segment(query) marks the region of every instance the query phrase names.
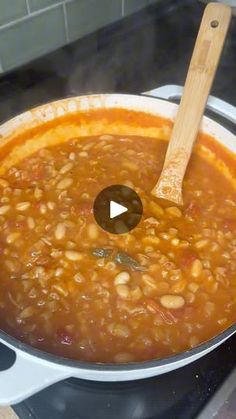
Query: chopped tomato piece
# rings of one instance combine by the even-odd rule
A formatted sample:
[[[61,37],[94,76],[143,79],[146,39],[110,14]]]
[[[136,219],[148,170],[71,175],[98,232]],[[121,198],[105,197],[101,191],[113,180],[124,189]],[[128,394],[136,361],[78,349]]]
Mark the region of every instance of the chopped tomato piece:
[[[234,219],[228,218],[224,220],[223,225],[224,230],[230,231],[235,230],[236,230],[236,219]]]
[[[83,204],[78,207],[78,211],[80,215],[88,216],[88,215],[92,214],[93,210],[92,205],[91,203],[85,203],[87,204]]]
[[[197,255],[195,253],[188,250],[185,250],[182,255],[180,259],[180,266],[187,269],[191,266],[195,259],[197,259]]]

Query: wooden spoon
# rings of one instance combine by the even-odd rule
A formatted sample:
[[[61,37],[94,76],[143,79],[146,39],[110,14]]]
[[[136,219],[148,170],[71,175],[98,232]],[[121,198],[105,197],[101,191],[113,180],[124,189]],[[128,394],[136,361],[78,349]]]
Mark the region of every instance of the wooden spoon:
[[[211,3],[206,6],[201,23],[187,75],[182,98],[179,106],[161,175],[156,185],[152,191],[152,195],[156,197],[165,199],[181,205],[183,204],[182,191],[182,184],[185,173],[203,114],[218,64],[231,17],[231,9],[229,6],[217,3]]]

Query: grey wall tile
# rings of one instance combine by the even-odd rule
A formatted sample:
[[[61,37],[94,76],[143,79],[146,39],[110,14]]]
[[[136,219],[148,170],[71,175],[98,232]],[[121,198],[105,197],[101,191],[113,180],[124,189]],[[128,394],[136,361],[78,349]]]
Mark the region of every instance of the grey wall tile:
[[[140,10],[145,7],[149,4],[149,0],[124,0],[124,14],[125,16],[135,12],[139,10]]]
[[[0,0],[0,25],[7,23],[11,21],[22,17],[27,14],[27,9],[26,0]]]
[[[70,2],[66,3],[67,16],[70,42],[71,41],[75,40],[106,25],[119,19],[122,17],[122,13],[121,0],[75,0]]]
[[[46,11],[26,19],[25,19],[14,25],[1,30],[0,33],[0,55],[4,71],[17,67],[38,57],[58,48],[66,43],[65,27],[63,9],[62,5],[57,7]]]
[[[45,8],[46,7],[54,5],[62,1],[60,0],[28,0],[29,2],[30,12]]]

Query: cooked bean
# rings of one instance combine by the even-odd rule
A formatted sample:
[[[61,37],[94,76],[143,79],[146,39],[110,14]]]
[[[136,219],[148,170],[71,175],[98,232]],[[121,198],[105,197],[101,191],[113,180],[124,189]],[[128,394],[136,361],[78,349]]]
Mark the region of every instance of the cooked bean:
[[[111,271],[117,271],[117,264],[116,266],[115,262],[111,261],[109,261],[105,264],[105,268]]]
[[[9,182],[4,179],[0,178],[0,186],[3,188],[7,188],[9,186]]]
[[[136,301],[140,299],[143,295],[141,288],[138,286],[134,286],[130,291],[130,299],[134,301]]]
[[[130,280],[130,274],[128,272],[124,271],[123,271],[116,275],[116,276],[114,280],[114,285],[120,285],[127,284]]]
[[[0,209],[0,215],[5,215],[10,209],[11,208],[10,205],[3,205],[5,206],[1,206]]]
[[[171,236],[167,233],[166,232],[162,232],[161,231],[160,236],[163,240],[168,240],[166,241],[170,240]]]
[[[105,135],[102,135],[98,138],[101,140],[110,141],[114,139],[114,137],[113,136],[108,134],[103,134]]]
[[[52,211],[55,210],[56,206],[56,203],[54,202],[49,201],[47,204],[48,209]]]
[[[180,240],[178,238],[174,238],[171,240],[171,244],[176,247],[178,247],[180,243]]]
[[[202,249],[204,248],[208,245],[209,241],[210,240],[205,239],[201,239],[203,240],[200,240],[195,243],[195,247],[198,249]]]
[[[178,309],[184,306],[185,302],[184,298],[182,296],[178,295],[172,295],[168,294],[170,295],[163,295],[160,299],[162,306],[168,309]]]
[[[112,334],[115,336],[119,337],[126,338],[130,336],[130,330],[126,325],[120,324],[115,324],[112,328]]]
[[[59,277],[63,275],[64,272],[63,268],[58,267],[55,271],[55,277]]]
[[[10,271],[12,273],[17,273],[19,271],[20,267],[20,262],[18,260],[14,259],[6,259],[5,261],[4,259],[4,264],[8,271]]]
[[[73,152],[72,151],[69,155],[69,159],[73,161],[76,159],[76,154]]]
[[[175,237],[178,233],[178,230],[175,228],[169,228],[168,232],[170,235]]]
[[[164,211],[161,206],[156,203],[157,202],[151,201],[149,204],[149,208],[151,212],[154,216],[158,218],[164,214]]]
[[[192,292],[194,293],[198,291],[197,290],[199,289],[199,284],[198,284],[194,282],[190,282],[188,285],[188,289]]]
[[[47,211],[47,207],[46,204],[42,203],[41,202],[39,209],[41,214],[44,215],[45,215]]]
[[[65,237],[66,233],[66,227],[64,223],[61,223],[57,224],[55,231],[55,236],[56,240],[61,240]]]
[[[29,209],[31,205],[31,203],[29,202],[21,202],[17,204],[16,205],[16,210],[19,211],[25,211]]]
[[[36,187],[34,191],[34,196],[36,200],[40,200],[42,198],[43,194],[42,188],[41,190],[39,187]]]
[[[64,178],[57,184],[57,188],[59,189],[63,189],[61,190],[69,188],[73,183],[73,179],[68,177],[69,178]]]
[[[94,240],[96,240],[97,239],[99,235],[99,231],[97,226],[95,225],[97,224],[89,224],[87,228],[87,231],[89,239]]]
[[[10,234],[6,237],[6,242],[9,244],[11,244],[15,242],[20,236],[20,233],[18,232],[14,232]]]
[[[66,252],[65,250],[65,255],[68,260],[73,261],[79,261],[83,259],[83,258],[82,254],[76,251],[71,250],[67,250]]]
[[[195,336],[191,336],[191,337],[189,341],[190,347],[192,348],[196,347],[199,343],[199,339]]]
[[[23,310],[21,312],[19,315],[19,317],[23,320],[28,318],[35,314],[35,307],[33,306],[29,306],[27,307]]]
[[[29,229],[33,230],[35,227],[35,222],[33,218],[31,217],[27,217],[27,224]]]
[[[138,165],[131,161],[127,160],[126,160],[122,162],[122,166],[126,169],[130,171],[134,171],[134,172],[138,170],[139,169]]]
[[[116,286],[116,291],[120,298],[125,299],[129,298],[130,294],[130,290],[128,286],[126,285],[120,285]]]
[[[52,289],[56,290],[58,293],[64,297],[68,296],[68,291],[64,285],[64,287],[60,284],[56,284],[52,286]]]
[[[176,207],[169,207],[166,209],[166,213],[172,217],[177,218],[178,218],[182,217],[182,213],[180,209]]]
[[[179,280],[171,287],[171,292],[176,293],[178,294],[183,292],[185,289],[187,285],[187,283],[186,279],[183,278]]]
[[[83,151],[78,154],[80,158],[81,157],[88,157],[88,153],[85,151]]]
[[[160,239],[158,237],[150,236],[146,236],[142,239],[142,243],[146,244],[144,245],[148,244],[159,245],[160,243]]]
[[[154,289],[157,289],[157,284],[154,278],[151,276],[147,274],[143,274],[142,276],[142,280],[145,284]]]
[[[213,302],[209,301],[208,300],[205,304],[204,310],[205,314],[207,317],[211,317],[213,314],[215,310],[215,304]]]
[[[73,163],[69,163],[65,164],[60,170],[61,175],[62,174],[66,174],[67,172],[71,171],[71,170],[73,167]]]
[[[85,282],[85,277],[79,272],[78,272],[74,275],[74,279],[77,283],[81,283]]]
[[[203,270],[203,267],[201,261],[198,259],[197,259],[193,262],[191,270],[191,275],[194,277],[199,277],[201,274]]]
[[[185,299],[188,304],[192,304],[195,300],[195,296],[193,292],[186,292],[185,295]]]

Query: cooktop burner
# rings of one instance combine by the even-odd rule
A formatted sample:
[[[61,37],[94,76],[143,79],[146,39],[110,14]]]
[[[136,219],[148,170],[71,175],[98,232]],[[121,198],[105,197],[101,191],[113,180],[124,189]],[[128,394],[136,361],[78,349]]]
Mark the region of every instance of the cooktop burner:
[[[110,91],[138,93],[166,84],[183,84],[188,63],[204,5],[194,0],[162,1],[145,12],[138,13],[128,18],[121,24],[116,24],[72,45],[35,62],[24,68],[0,80],[0,121],[5,120],[31,107],[60,97],[78,94]],[[13,407],[21,419],[121,419],[191,419],[197,416],[236,366],[235,350],[236,346],[236,334],[211,353],[190,365],[169,373],[149,379],[119,383],[100,383],[74,379],[62,381],[46,389]],[[236,101],[236,74],[235,70],[236,54],[235,33],[236,27],[234,18],[212,92],[215,95],[235,105]],[[5,368],[13,362],[11,353],[0,345],[0,370]],[[210,419],[208,408],[200,419]]]

